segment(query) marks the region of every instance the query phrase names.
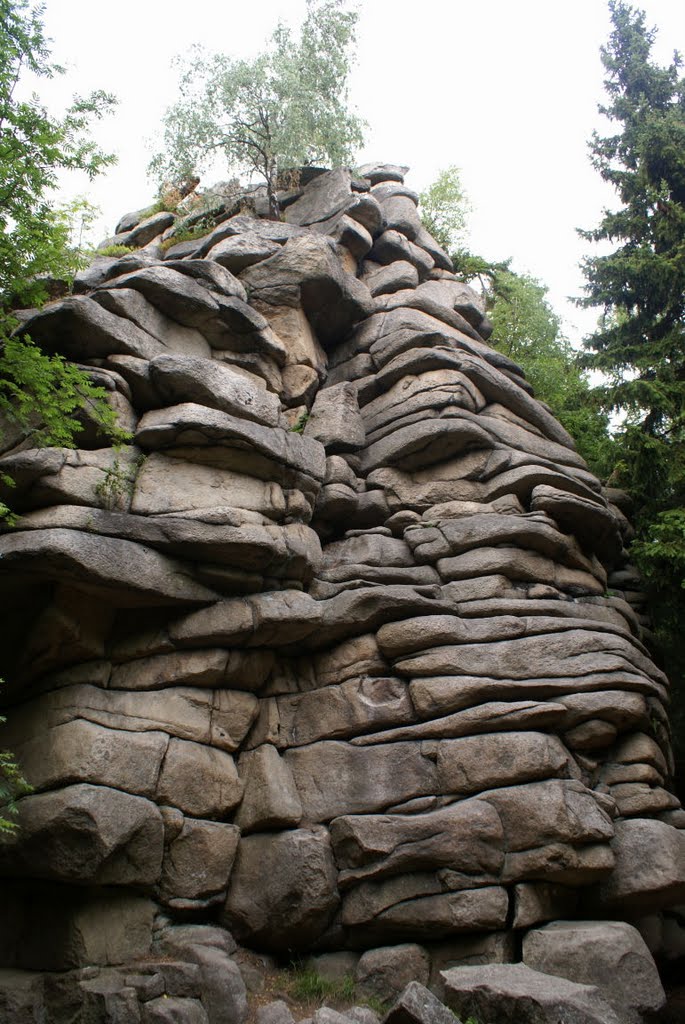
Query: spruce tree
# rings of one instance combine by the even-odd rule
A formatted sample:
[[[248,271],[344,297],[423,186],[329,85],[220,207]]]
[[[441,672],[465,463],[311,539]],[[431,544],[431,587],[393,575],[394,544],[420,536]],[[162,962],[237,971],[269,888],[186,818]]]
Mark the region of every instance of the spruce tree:
[[[677,755],[685,760],[685,653],[680,639],[685,612],[685,79],[681,74],[682,61],[677,52],[668,66],[662,67],[651,58],[656,30],[647,27],[644,13],[619,0],[609,0],[612,28],[609,43],[601,50],[608,101],[600,110],[616,127],[615,133],[603,137],[595,133],[591,142],[592,161],[602,177],[614,187],[621,205],[614,211],[606,211],[597,229],[580,233],[588,240],[614,246],[612,251],[588,258],[583,265],[587,281],[584,305],[603,307],[599,327],[586,344],[585,365],[602,372],[604,382],[597,390],[602,407],[619,415],[616,443],[619,457],[611,482],[627,488],[633,497],[637,538],[631,549],[651,593],[650,611],[661,656],[674,684],[673,717]]]
[[[580,233],[589,241],[613,244],[613,251],[584,260],[587,283],[583,304],[603,309],[599,329],[586,343],[585,365],[605,375],[599,394],[603,408],[623,416],[622,480],[634,493],[640,514],[649,518],[685,499],[685,79],[680,76],[681,60],[677,53],[668,67],[661,67],[650,58],[656,31],[646,26],[644,13],[619,0],[609,0],[613,29],[607,46],[601,51],[608,102],[598,109],[617,127],[615,134],[591,137],[592,162],[604,180],[613,185],[620,201],[619,209],[605,212],[597,229]]]

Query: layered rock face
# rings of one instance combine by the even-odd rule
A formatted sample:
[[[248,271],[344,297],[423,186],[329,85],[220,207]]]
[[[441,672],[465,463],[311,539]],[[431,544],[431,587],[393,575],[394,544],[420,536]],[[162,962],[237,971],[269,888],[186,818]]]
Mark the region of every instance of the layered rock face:
[[[219,922],[246,947],[282,954],[422,942],[443,965],[461,961],[443,951],[472,940],[493,960],[514,960],[513,934],[559,918],[604,917],[651,923],[652,949],[660,950],[658,912],[685,899],[685,817],[669,788],[667,682],[641,642],[641,624],[626,596],[635,587],[622,543],[628,525],[515,364],[487,345],[490,328],[477,294],[453,275],[449,259],[423,228],[399,167],[325,173],[283,196],[283,222],[225,210],[207,236],[162,250],[156,233],[169,230],[171,214],[122,225],[123,237],[147,247],[121,258],[101,258],[76,280],[78,293],[26,318],[35,343],[88,368],[133,436],[132,447],[113,448],[86,422],[79,450],[35,449],[10,436],[0,468],[17,482],[6,498],[22,517],[0,540],[6,724],[0,743],[15,751],[35,792],[19,801],[19,839],[0,848],[0,869],[12,881],[0,933],[1,960],[10,967],[58,970],[148,955],[155,935],[172,921]]]

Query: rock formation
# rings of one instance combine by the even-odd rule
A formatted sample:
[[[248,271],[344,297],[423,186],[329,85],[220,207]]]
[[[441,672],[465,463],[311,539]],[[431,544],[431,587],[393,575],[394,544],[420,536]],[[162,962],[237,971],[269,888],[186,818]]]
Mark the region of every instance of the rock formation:
[[[449,259],[423,227],[401,168],[386,165],[323,173],[282,195],[282,222],[218,203],[205,236],[161,247],[180,227],[172,214],[124,217],[113,242],[144,247],[122,257],[100,257],[76,279],[75,294],[23,315],[36,344],[80,364],[104,387],[133,445],[112,448],[86,416],[78,450],[33,448],[8,431],[0,468],[17,482],[5,498],[22,517],[0,537],[4,726],[0,744],[14,750],[35,790],[19,802],[19,837],[0,848],[5,897],[0,944],[10,1000],[45,983],[69,970],[78,983],[68,998],[108,1006],[108,966],[177,958],[195,978],[193,1020],[241,1021],[245,1003],[234,944],[280,956],[419,944],[427,976],[458,964],[515,962],[523,934],[548,922],[599,917],[636,923],[657,955],[669,949],[660,911],[685,901],[685,815],[671,791],[667,680],[650,659],[629,593],[637,588],[624,548],[626,518],[582,462],[568,434],[532,393],[519,367],[486,343],[491,329],[477,294],[454,275]],[[145,981],[116,989],[125,1015],[92,1019],[140,1020]],[[528,968],[545,971],[529,942]]]

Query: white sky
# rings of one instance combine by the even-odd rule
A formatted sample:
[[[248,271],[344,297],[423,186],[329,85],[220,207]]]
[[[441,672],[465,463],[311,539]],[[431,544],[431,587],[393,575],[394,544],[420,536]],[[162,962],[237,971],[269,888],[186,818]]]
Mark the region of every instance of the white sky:
[[[589,250],[574,229],[596,227],[602,208],[613,204],[613,194],[589,164],[587,142],[594,127],[605,131],[596,108],[604,99],[599,49],[609,36],[609,16],[605,0],[470,0],[430,0],[408,3],[397,0],[361,0],[356,64],[351,79],[351,102],[369,125],[366,145],[358,161],[379,160],[410,165],[407,183],[420,192],[447,166],[457,164],[474,208],[470,221],[470,248],[490,259],[513,257],[514,269],[530,272],[549,286],[551,302],[565,319],[567,332],[575,343],[593,328],[595,313],[579,311],[565,299],[581,294],[583,279],[577,263]],[[118,155],[119,164],[92,185],[82,181],[72,187],[100,206],[103,216],[100,235],[111,234],[119,215],[150,203],[155,193],[145,171],[164,110],[175,100],[178,75],[170,61],[196,41],[238,57],[257,53],[279,19],[298,25],[305,8],[304,0],[260,0],[252,6],[243,0],[119,0],[113,5],[84,0],[46,0],[45,24],[55,59],[68,67],[66,77],[39,85],[42,97],[53,105],[66,104],[71,94],[102,87],[120,98],[115,114],[97,129],[101,145]],[[659,31],[653,55],[662,63],[670,61],[674,48],[685,52],[685,0],[635,0]]]

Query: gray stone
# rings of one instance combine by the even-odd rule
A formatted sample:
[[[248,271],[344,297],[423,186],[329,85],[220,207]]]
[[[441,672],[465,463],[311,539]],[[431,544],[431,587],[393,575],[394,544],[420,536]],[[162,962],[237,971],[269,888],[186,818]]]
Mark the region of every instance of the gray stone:
[[[344,213],[337,215],[331,219],[312,225],[312,230],[318,233],[324,233],[335,240],[338,244],[348,250],[351,257],[352,266],[348,267],[353,273],[355,268],[354,264],[362,260],[373,246],[373,240],[371,234],[362,223]],[[343,254],[342,260],[344,266],[346,261]]]
[[[211,350],[209,344],[201,333],[193,327],[183,326],[162,313],[137,290],[130,288],[105,288],[93,293],[92,299],[111,313],[129,320],[162,344],[165,351],[199,357],[211,357]]]
[[[186,818],[180,833],[170,844],[165,854],[160,884],[161,892],[166,903],[178,899],[203,899],[225,893],[240,837],[240,830],[235,825]]]
[[[82,532],[58,529],[47,529],[33,532],[17,532],[0,538],[0,573],[20,572],[27,580],[68,582],[83,587],[122,607],[132,607],[148,605],[205,604],[218,597],[216,592],[191,579],[182,564],[141,545],[122,539],[95,537]]]
[[[611,819],[594,792],[588,789],[578,780],[551,780],[489,790],[481,798],[496,808],[504,830],[507,848],[511,851],[528,850],[544,842],[595,843],[608,843],[614,837],[614,827]]]
[[[207,1014],[198,1000],[178,997],[170,997],[165,995],[145,1003],[142,1010],[142,1024],[207,1024],[208,1020]]]
[[[508,1018],[524,1024],[557,1024],[560,1020],[568,1024],[621,1024],[620,1020],[595,986],[583,985],[534,971],[523,964],[452,968],[442,973],[445,987],[445,1003],[463,1018],[474,1016],[479,1019]]]
[[[367,287],[343,270],[332,246],[325,238],[313,235],[289,240],[280,252],[245,271],[241,277],[253,299],[274,306],[301,306],[323,345],[333,344],[347,333],[353,324],[367,316],[372,311],[372,300]]]
[[[349,1008],[345,1012],[345,1016],[356,1024],[379,1024],[382,1017],[368,1006],[354,1006]]]
[[[17,833],[13,839],[0,845],[0,867],[6,875],[105,885],[152,885],[160,878],[163,838],[162,818],[154,804],[144,799],[104,787],[83,784],[25,797],[18,802]]]
[[[137,221],[135,225],[125,230],[123,234],[117,231],[117,238],[122,239],[117,243],[134,247],[143,247],[163,233],[169,227],[175,222],[175,214],[165,211],[161,211]]]
[[[363,446],[366,438],[365,427],[359,411],[355,384],[344,382],[319,391],[304,429],[304,436],[313,438],[323,444],[328,454],[353,451]]]
[[[339,982],[344,980],[348,977],[354,977],[360,954],[350,951],[339,951],[330,953],[324,953],[307,959],[304,966],[314,971],[325,980],[333,982]]]
[[[441,972],[455,966],[473,966],[486,964],[514,962],[517,958],[515,935],[512,931],[499,931],[454,936],[435,944],[431,943],[428,948],[431,956],[431,975],[429,985],[431,990],[442,999],[444,988]]]
[[[277,697],[275,702],[261,702],[260,717],[251,734],[249,742],[255,744],[268,739],[280,748],[300,747],[322,739],[335,739],[354,736],[372,727],[376,728],[414,721],[415,717],[406,684],[403,680],[387,676],[354,678],[337,686],[324,683],[317,672],[317,681],[322,688],[306,693]]]
[[[383,1019],[383,1024],[457,1024],[454,1013],[445,1006],[424,984],[418,978],[411,980],[400,994],[394,1004]]]
[[[395,1000],[410,983],[418,983],[422,986],[428,983],[430,961],[427,951],[413,943],[374,949],[363,953],[357,965],[355,976],[357,992],[363,996],[375,998],[383,1002]]]
[[[401,165],[377,163],[372,163],[363,164],[358,170],[360,176],[367,179],[372,186],[380,182],[392,181],[403,182],[404,177],[409,170],[408,167]]]
[[[318,483],[325,477],[325,454],[318,442],[281,429],[275,429],[194,403],[185,403],[149,412],[140,420],[136,442],[145,449],[164,448],[179,445],[192,449],[210,445],[218,449],[214,459],[221,465],[230,466],[232,462],[236,469],[251,470],[255,477],[260,471],[266,478],[278,474],[285,484],[289,482],[283,473],[283,466],[292,469]],[[245,465],[245,457],[232,454],[235,450],[253,452],[274,467],[266,470],[260,466]],[[254,457],[251,463],[259,463]]]
[[[232,757],[223,751],[188,741],[172,738],[169,743],[157,786],[157,798],[160,802],[177,807],[185,813],[198,818],[224,818],[241,802],[244,784],[240,780]]]
[[[286,222],[304,226],[311,225],[318,221],[323,221],[344,210],[352,201],[351,176],[348,170],[336,169],[320,175],[307,185],[301,197],[288,207],[285,213]]]
[[[88,965],[110,965],[123,963],[146,956],[150,951],[155,904],[149,899],[115,887],[92,888],[76,885],[16,881],[7,891],[3,913],[0,923],[0,961],[11,966],[48,971],[60,971]]]
[[[571,776],[578,771],[568,752],[556,737],[534,732],[524,733],[509,732],[441,741],[438,745],[438,782],[441,793],[472,794],[499,786],[527,782],[552,776]]]
[[[202,1002],[209,1024],[242,1024],[247,1014],[247,1001],[245,988],[238,965],[223,950],[205,945],[193,945],[187,949],[187,958],[200,966]]]
[[[198,962],[192,953],[198,947],[204,947],[218,950],[229,956],[235,953],[237,946],[229,932],[219,926],[196,924],[179,924],[166,927],[157,935],[155,945],[159,952],[165,955],[175,957],[179,960],[190,960],[194,963]]]
[[[276,396],[257,386],[236,373],[227,365],[211,360],[180,356],[163,356],[150,361],[150,376],[151,382],[165,402],[171,406],[183,401],[191,401],[272,427],[279,426],[279,404]]]
[[[419,279],[416,267],[408,262],[399,260],[385,266],[381,266],[370,261],[364,262],[361,278],[368,287],[372,296],[376,296],[395,292],[401,289],[413,288],[418,285]]]
[[[159,731],[140,733],[111,729],[77,718],[72,721],[48,729],[15,747],[27,778],[37,790],[48,789],[76,781],[130,790],[141,796],[152,797],[169,740],[167,735]]]
[[[246,782],[243,799],[235,819],[236,823],[244,833],[297,826],[302,818],[302,806],[289,768],[274,746],[266,744],[254,750],[242,753],[238,765],[241,777]]]
[[[531,882],[515,886],[514,891],[515,906],[513,924],[514,928],[527,928],[533,925],[558,918],[569,918],[575,914],[579,898],[578,892],[569,887],[542,882]]]
[[[231,879],[225,910],[227,923],[238,939],[254,947],[275,951],[303,950],[309,948],[323,934],[330,923],[339,904],[336,880],[336,871],[327,830],[319,826],[271,834],[267,833],[250,835],[241,840]]]
[[[35,342],[48,352],[56,352],[72,359],[94,358],[120,354],[149,359],[166,351],[162,343],[128,319],[109,312],[89,297],[75,296],[61,301],[36,314],[22,326]]]
[[[642,910],[653,911],[663,906],[683,902],[685,895],[685,833],[661,821],[637,818],[616,823],[612,848],[616,858],[615,868],[609,877],[598,887],[597,896],[601,907],[620,907],[623,913],[627,908],[633,912]]]
[[[256,1024],[294,1024],[294,1020],[291,1012],[287,1004],[282,1000],[276,1000],[265,1005],[258,1006],[256,1012]]]
[[[44,1013],[44,975],[39,972],[25,971],[5,968],[0,970],[0,1018],[15,1024],[34,1024]]]
[[[278,242],[271,240],[253,232],[247,232],[236,235],[225,237],[212,246],[206,254],[206,258],[215,260],[234,274],[238,275],[248,267],[272,256],[279,250],[280,246]]]
[[[639,932],[629,924],[616,921],[556,921],[544,927],[528,932],[523,941],[523,962],[532,969],[588,985],[595,985],[621,1018],[639,1024],[643,1014],[659,1012],[665,1002],[665,995],[655,964]]]
[[[402,743],[389,746],[374,746],[363,748],[355,748],[343,742],[326,741],[285,751],[284,759],[292,773],[302,805],[305,820],[328,821],[342,814],[366,813],[376,811],[416,796],[435,792],[436,783],[435,766],[429,759],[423,756],[419,745]]]
[[[433,258],[424,250],[396,230],[386,230],[375,240],[374,245],[369,254],[369,259],[384,265],[392,264],[397,261],[409,262],[418,272],[420,278],[425,276],[435,265]]]
[[[508,901],[506,889],[498,886],[484,886],[460,891],[420,895],[391,906],[363,925],[362,930],[376,936],[397,939],[413,937],[427,941],[445,938],[461,932],[469,932],[503,928],[506,924]],[[466,880],[456,875],[454,883],[457,887]]]
[[[484,800],[470,799],[424,814],[350,815],[338,817],[331,824],[331,836],[342,883],[378,879],[400,873],[446,869],[460,873],[482,884],[496,879],[503,864],[503,833],[499,815]]]

